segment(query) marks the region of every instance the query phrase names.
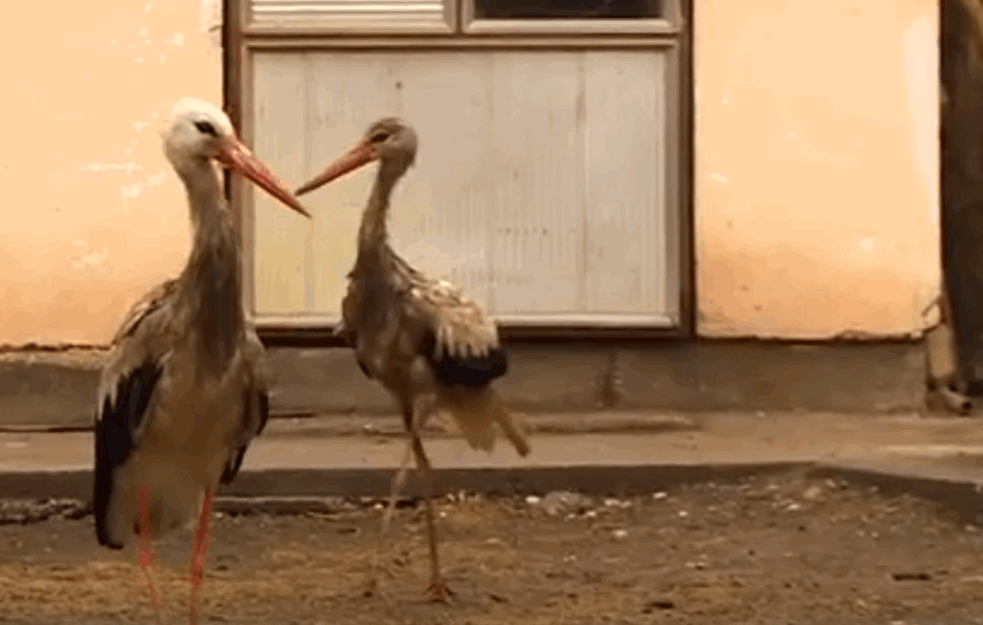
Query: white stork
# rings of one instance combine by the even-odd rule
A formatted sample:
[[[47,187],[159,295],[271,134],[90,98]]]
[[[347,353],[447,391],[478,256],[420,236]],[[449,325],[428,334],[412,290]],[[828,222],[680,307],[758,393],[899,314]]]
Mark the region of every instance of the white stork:
[[[499,434],[503,434],[522,457],[531,451],[521,420],[509,411],[493,384],[508,372],[508,355],[500,344],[497,326],[484,307],[467,297],[461,289],[445,281],[430,278],[404,261],[389,244],[387,223],[391,194],[396,184],[415,161],[418,142],[415,130],[399,118],[383,118],[370,125],[360,141],[321,173],[295,191],[300,196],[374,161],[380,162],[359,229],[355,264],[348,276],[348,288],[342,302],[342,325],[336,330],[356,351],[356,362],[366,376],[383,384],[399,405],[410,440],[409,445],[423,480],[430,552],[431,582],[424,594],[431,600],[448,601],[453,593],[443,578],[438,555],[438,541],[431,499],[432,470],[419,435],[430,415],[450,416],[472,448],[491,452]],[[407,457],[394,477],[380,539],[380,553],[396,499],[405,480]],[[378,571],[374,569],[370,588],[376,588]]]
[[[141,565],[147,577],[158,620],[160,603],[151,566],[156,558],[149,541],[174,528],[188,526],[197,518],[191,566],[190,623],[197,623],[196,602],[203,575],[213,495],[219,483],[229,484],[238,472],[250,440],[261,432],[269,415],[263,347],[248,321],[242,299],[240,244],[213,160],[246,177],[294,210],[311,217],[286,186],[236,138],[231,122],[223,112],[210,103],[184,98],[172,109],[171,120],[163,136],[165,153],[187,189],[194,235],[190,256],[180,276],[156,287],[129,311],[111,344],[111,352],[101,376],[96,413],[93,506],[98,543],[118,550],[137,533],[140,537]]]

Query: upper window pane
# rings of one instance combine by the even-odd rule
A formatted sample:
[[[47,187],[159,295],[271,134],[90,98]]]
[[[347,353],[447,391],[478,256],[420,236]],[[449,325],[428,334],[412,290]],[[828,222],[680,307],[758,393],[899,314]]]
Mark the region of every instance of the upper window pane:
[[[447,0],[248,0],[251,12],[251,22],[254,26],[280,28],[326,28],[337,31],[352,31],[394,28],[402,31],[425,30],[437,27],[447,31],[448,13]]]
[[[475,19],[643,19],[656,19],[664,17],[664,0],[475,0]]]

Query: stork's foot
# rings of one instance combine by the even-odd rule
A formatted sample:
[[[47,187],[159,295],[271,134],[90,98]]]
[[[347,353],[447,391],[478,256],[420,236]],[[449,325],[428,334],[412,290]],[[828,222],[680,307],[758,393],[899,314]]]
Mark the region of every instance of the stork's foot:
[[[150,496],[149,489],[142,485],[138,489],[138,498],[140,517],[138,526],[140,535],[139,547],[140,555],[140,566],[144,573],[154,608],[156,620],[158,624],[162,622],[162,609],[158,583],[153,568],[159,557],[151,546],[150,538],[151,534],[150,527]]]
[[[210,490],[206,490],[193,542],[191,563],[189,569],[191,592],[189,603],[189,625],[198,625],[198,614],[197,610],[200,588],[204,578],[205,559],[208,547],[213,495]]]
[[[394,576],[393,571],[382,560],[381,556],[377,554],[376,561],[371,564],[371,570],[368,574],[362,595],[367,598],[378,596],[382,596],[382,578],[393,580]]]
[[[451,590],[441,576],[433,580],[423,594],[423,600],[429,602],[437,602],[449,604],[453,603],[452,598],[457,594]]]
[[[373,598],[381,599],[385,603],[388,608],[393,609],[396,607],[396,603],[390,594],[383,589],[377,576],[374,576],[368,580],[362,595],[365,598]]]
[[[198,602],[200,590],[204,577],[204,562],[205,558],[203,554],[198,554],[193,557],[189,573],[191,588],[191,594],[189,602],[189,621],[190,625],[197,625],[198,621]]]
[[[147,547],[142,547],[140,555],[140,565],[142,569],[147,569],[155,565],[159,558],[158,554],[151,548]]]
[[[367,579],[362,595],[364,598],[370,598],[380,596],[381,593],[378,575],[374,574]]]
[[[157,555],[152,552],[146,552],[141,550],[141,567],[145,575],[155,614],[155,620],[159,625],[162,621],[162,604],[159,592],[159,586],[151,564],[157,560]]]

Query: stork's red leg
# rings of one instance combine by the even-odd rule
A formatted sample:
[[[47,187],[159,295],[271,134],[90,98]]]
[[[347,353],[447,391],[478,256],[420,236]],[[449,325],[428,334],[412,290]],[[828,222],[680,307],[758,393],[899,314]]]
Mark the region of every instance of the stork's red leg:
[[[450,602],[451,597],[455,594],[447,585],[443,578],[439,562],[437,536],[432,499],[432,470],[415,426],[411,432],[412,444],[418,467],[424,486],[425,510],[428,532],[431,567],[431,583],[424,592],[424,597],[430,601],[439,602]]]
[[[212,492],[206,489],[197,528],[193,540],[192,559],[190,567],[191,596],[189,606],[189,622],[193,625],[197,625],[197,607],[198,593],[203,580],[206,554],[207,550],[212,512]]]
[[[150,492],[146,486],[140,485],[138,489],[138,500],[140,519],[140,565],[147,579],[158,623],[161,619],[161,603],[157,587],[157,582],[151,566],[157,561],[157,555],[152,548],[150,538]]]

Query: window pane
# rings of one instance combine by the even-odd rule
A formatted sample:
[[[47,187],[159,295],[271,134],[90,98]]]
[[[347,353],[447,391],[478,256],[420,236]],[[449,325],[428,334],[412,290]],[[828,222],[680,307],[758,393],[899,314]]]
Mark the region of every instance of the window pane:
[[[251,7],[251,19],[254,24],[270,27],[316,27],[329,24],[333,29],[360,28],[369,25],[403,24],[412,26],[440,24],[445,22],[445,0],[249,0]]]
[[[663,17],[664,0],[473,0],[475,4],[475,19],[633,19],[646,18],[650,19]]]
[[[425,51],[311,52],[256,50],[252,65],[256,155],[279,165],[286,180],[301,179],[334,158],[376,118],[396,112],[410,120],[422,139],[416,169],[396,190],[390,224],[393,243],[407,261],[435,277],[447,277],[487,306],[500,321],[539,324],[665,325],[672,322],[679,299],[672,268],[676,242],[670,229],[667,158],[674,154],[667,117],[670,51],[652,50]],[[344,275],[353,259],[360,212],[374,178],[370,171],[324,186],[322,205],[340,207],[330,226],[312,230],[274,223],[278,213],[265,194],[254,193],[255,290],[258,315],[289,315],[316,324],[334,322],[346,287]]]

